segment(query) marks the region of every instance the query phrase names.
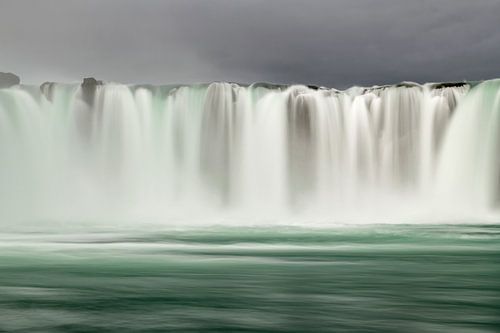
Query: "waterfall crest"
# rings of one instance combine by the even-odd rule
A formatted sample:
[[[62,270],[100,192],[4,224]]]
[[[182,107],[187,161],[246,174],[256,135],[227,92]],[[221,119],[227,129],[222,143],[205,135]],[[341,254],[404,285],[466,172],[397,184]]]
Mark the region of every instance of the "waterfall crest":
[[[33,220],[152,219],[167,221],[194,216],[244,216],[256,220],[266,220],[285,215],[310,221],[323,220],[330,223],[365,219],[382,222],[393,213],[406,217],[421,215],[427,217],[439,214],[494,212],[500,200],[500,80],[487,81],[474,86],[470,84],[405,84],[368,88],[356,87],[343,91],[303,86],[276,86],[261,84],[246,86],[228,83],[217,83],[186,86],[132,86],[88,80],[82,84],[45,84],[40,87],[16,86],[0,90],[0,216],[3,221]]]

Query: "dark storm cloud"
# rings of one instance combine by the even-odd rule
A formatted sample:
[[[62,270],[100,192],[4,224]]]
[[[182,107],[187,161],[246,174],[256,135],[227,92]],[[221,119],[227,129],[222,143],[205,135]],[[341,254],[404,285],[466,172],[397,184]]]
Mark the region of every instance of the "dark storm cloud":
[[[343,87],[354,84],[383,84],[406,80],[419,81],[477,80],[500,76],[500,0],[406,0],[301,0],[180,0],[176,1],[80,0],[0,0],[0,71],[14,71],[26,82],[38,82],[47,80],[72,81],[91,75],[108,80],[128,82],[172,83],[220,80],[242,82],[262,81],[307,83]]]

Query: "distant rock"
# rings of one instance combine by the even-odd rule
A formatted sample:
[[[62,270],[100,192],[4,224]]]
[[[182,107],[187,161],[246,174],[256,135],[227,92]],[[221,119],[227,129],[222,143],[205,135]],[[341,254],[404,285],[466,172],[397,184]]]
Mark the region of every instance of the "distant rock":
[[[88,77],[90,78],[84,78],[82,84],[81,83],[82,93],[82,97],[85,102],[89,105],[93,105],[95,94],[97,87],[103,84],[103,81],[99,80],[97,80],[92,77]]]
[[[94,87],[98,85],[102,85],[103,83],[103,81],[99,80],[94,79],[96,78],[90,77],[88,78],[84,78],[82,84],[81,83],[82,88],[87,88]]]
[[[434,89],[439,89],[453,87],[460,87],[468,85],[468,83],[466,82],[443,82],[441,83],[436,83],[430,84],[431,88]]]
[[[422,88],[422,87],[419,83],[408,81],[404,81],[400,83],[395,85],[397,87],[403,87],[410,88],[415,87]]]
[[[40,90],[41,92],[47,99],[48,100],[52,102],[53,100],[53,95],[56,84],[57,83],[51,82],[45,82],[40,85]]]
[[[256,88],[260,87],[268,89],[285,89],[289,87],[289,85],[283,84],[277,84],[265,82],[257,82],[250,85],[255,88]]]
[[[20,84],[20,78],[16,75],[12,73],[8,73],[0,72],[0,88],[7,88]]]

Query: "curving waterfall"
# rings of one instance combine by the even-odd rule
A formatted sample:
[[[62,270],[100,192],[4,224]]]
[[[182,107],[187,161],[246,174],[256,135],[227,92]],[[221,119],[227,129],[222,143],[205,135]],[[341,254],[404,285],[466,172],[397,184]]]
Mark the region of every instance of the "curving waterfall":
[[[257,84],[248,86],[226,83],[185,86],[131,86],[86,79],[83,84],[61,84],[47,83],[39,87],[20,85],[0,90],[0,215],[2,223],[25,221],[105,220],[180,221],[188,218],[214,221],[235,220],[243,216],[252,221],[270,221],[286,215],[302,221],[336,223],[355,221],[385,222],[398,215],[399,222],[423,219],[445,220],[454,216],[476,217],[493,214],[500,200],[500,81],[488,81],[478,84],[404,84],[369,88],[355,87],[345,91],[296,85],[292,86]]]

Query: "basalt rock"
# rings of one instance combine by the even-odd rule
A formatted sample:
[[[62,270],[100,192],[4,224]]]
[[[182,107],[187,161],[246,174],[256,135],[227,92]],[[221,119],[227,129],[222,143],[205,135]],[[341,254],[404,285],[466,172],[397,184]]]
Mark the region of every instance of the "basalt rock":
[[[51,82],[45,82],[40,85],[40,90],[42,94],[46,97],[46,99],[52,102],[53,100],[53,96],[56,84],[57,83]]]
[[[95,94],[97,87],[103,84],[103,81],[90,77],[91,78],[84,78],[82,84],[81,83],[82,94],[82,98],[88,105],[92,105],[94,100]]]
[[[20,78],[16,75],[12,73],[8,73],[0,72],[0,89],[3,88],[7,88],[20,84]]]

